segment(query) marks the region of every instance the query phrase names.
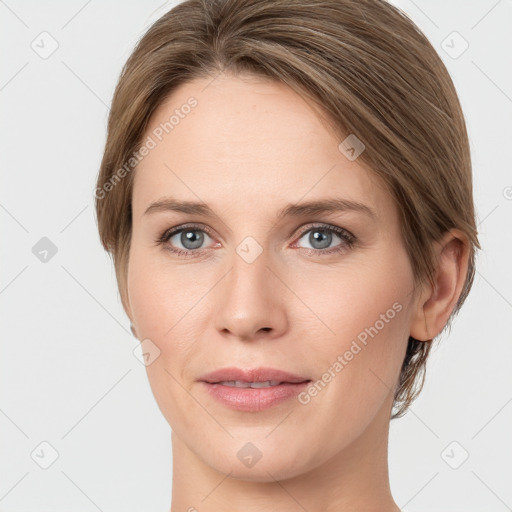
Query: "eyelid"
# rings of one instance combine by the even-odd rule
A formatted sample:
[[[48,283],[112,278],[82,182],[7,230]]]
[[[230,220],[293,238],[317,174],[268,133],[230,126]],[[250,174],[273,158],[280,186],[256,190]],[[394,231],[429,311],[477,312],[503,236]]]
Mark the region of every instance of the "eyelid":
[[[187,229],[200,231],[201,230],[207,233],[210,237],[214,237],[212,230],[207,226],[203,224],[199,223],[187,223],[182,225],[181,225],[170,228],[164,231],[159,240],[163,242],[164,241],[170,238],[170,237]]]
[[[318,223],[313,222],[303,227],[304,229],[301,228],[300,235],[301,237],[305,233],[313,229],[323,229],[335,232],[341,234],[345,234],[349,237],[355,239],[354,235],[346,229],[332,224],[318,222]]]

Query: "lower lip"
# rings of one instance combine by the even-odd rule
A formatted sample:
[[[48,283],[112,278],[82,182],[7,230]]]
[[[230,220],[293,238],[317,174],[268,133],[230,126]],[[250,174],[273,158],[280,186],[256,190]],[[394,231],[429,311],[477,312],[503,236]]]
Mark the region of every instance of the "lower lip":
[[[264,388],[240,388],[223,385],[218,383],[212,384],[213,383],[202,382],[209,394],[226,406],[239,411],[254,412],[258,412],[279,404],[296,396],[310,384],[310,380],[306,382],[294,384],[290,383],[285,383],[275,386],[271,386]]]

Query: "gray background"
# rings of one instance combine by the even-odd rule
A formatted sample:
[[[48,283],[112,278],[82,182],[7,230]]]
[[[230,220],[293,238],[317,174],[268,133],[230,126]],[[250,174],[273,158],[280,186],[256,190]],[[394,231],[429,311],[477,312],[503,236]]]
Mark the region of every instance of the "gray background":
[[[139,343],[133,338],[119,300],[111,261],[100,247],[93,210],[93,192],[105,137],[108,108],[121,67],[145,29],[177,2],[75,0],[66,2],[0,1],[0,41],[2,56],[0,69],[1,149],[0,223],[2,231],[0,256],[1,355],[0,360],[0,511],[169,511],[172,475],[170,430],[152,397],[144,367],[132,352]],[[474,287],[451,331],[438,342],[430,361],[425,389],[405,417],[392,422],[390,438],[390,475],[393,494],[404,512],[434,511],[497,512],[512,510],[511,431],[512,419],[511,344],[512,292],[511,254],[512,182],[511,164],[512,126],[512,0],[395,1],[424,31],[445,62],[455,82],[467,120],[473,155],[475,196],[482,247]],[[58,251],[50,248],[46,236]]]

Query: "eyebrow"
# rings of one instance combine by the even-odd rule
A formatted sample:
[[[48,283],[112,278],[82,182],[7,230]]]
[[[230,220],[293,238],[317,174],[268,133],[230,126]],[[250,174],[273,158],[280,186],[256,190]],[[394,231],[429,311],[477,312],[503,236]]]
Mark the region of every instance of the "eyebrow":
[[[277,218],[281,219],[285,217],[296,217],[326,213],[354,211],[369,216],[374,220],[378,219],[376,213],[368,206],[360,202],[339,198],[329,198],[329,199],[309,201],[298,204],[290,204],[281,209],[278,213]],[[157,212],[168,211],[174,211],[189,214],[196,214],[201,216],[218,218],[218,216],[207,204],[202,202],[186,201],[177,200],[169,197],[161,199],[150,204],[144,213],[145,215]]]

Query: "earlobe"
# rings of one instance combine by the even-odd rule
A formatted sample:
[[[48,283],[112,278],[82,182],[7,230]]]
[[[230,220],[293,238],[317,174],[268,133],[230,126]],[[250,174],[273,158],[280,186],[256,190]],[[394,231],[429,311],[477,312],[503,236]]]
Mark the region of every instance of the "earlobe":
[[[430,333],[429,325],[427,320],[427,316],[424,308],[432,296],[433,290],[431,283],[424,283],[423,289],[416,302],[415,308],[412,316],[410,330],[410,336],[419,341],[431,341],[433,338]]]
[[[430,341],[442,331],[456,305],[464,285],[468,269],[469,247],[466,235],[461,231],[454,229],[446,233],[442,240],[435,244],[437,264],[433,283],[426,284],[419,296],[411,322],[411,329],[410,336],[420,341]]]

